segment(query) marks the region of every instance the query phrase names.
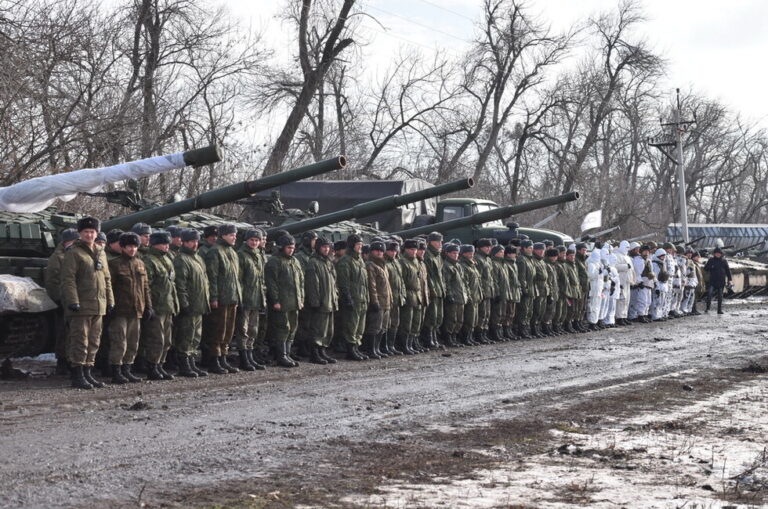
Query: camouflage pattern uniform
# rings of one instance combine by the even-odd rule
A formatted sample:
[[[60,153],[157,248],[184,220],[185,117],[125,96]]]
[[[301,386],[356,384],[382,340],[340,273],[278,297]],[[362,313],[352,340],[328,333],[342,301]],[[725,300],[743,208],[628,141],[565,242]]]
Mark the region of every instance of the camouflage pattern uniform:
[[[152,247],[143,259],[147,274],[155,316],[153,320],[145,320],[142,326],[141,341],[144,347],[144,357],[149,364],[162,364],[172,343],[173,316],[178,314],[179,307],[174,280],[173,260],[169,254]]]

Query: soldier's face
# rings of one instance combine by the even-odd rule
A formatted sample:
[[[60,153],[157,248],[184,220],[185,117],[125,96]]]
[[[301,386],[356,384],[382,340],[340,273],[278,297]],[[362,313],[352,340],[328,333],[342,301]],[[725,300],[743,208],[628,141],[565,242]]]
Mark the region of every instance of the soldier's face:
[[[475,254],[472,250],[472,252],[466,252],[462,254],[463,257],[469,259],[469,260],[473,260]]]
[[[503,258],[504,256],[504,255],[503,251],[499,251],[493,256],[496,258]]]
[[[397,257],[398,251],[396,250],[388,250],[390,251],[386,251],[387,256],[393,259]]]
[[[196,251],[198,247],[199,241],[195,240],[191,240],[191,241],[182,242],[183,247],[187,247],[186,248],[191,250]]]
[[[531,247],[524,247],[526,248],[522,248],[524,253],[529,255],[533,253],[533,248]]]
[[[172,237],[171,241],[173,245],[180,246],[182,245],[181,237]]]
[[[134,257],[136,254],[138,250],[138,246],[131,244],[132,245],[127,245],[122,248],[122,252],[126,255],[130,257]]]
[[[331,246],[329,245],[324,245],[319,248],[319,253],[323,256],[327,257],[329,255],[331,248]]]
[[[583,256],[586,255],[587,251],[587,248],[582,248],[578,250],[577,253]]]
[[[255,238],[249,238],[246,242],[247,246],[252,249],[253,249],[257,248],[260,242],[259,239]]]
[[[404,249],[404,251],[408,256],[412,258],[416,256],[416,249],[414,248],[408,248]]]
[[[559,252],[558,256],[558,260],[565,260],[566,258],[566,253],[564,250],[563,252]]]
[[[292,256],[295,250],[295,244],[291,244],[283,248],[285,254],[288,256]]]
[[[511,253],[506,255],[506,258],[513,261],[516,260],[517,256],[517,254],[515,253]]]
[[[370,257],[374,258],[379,259],[383,258],[385,252],[377,250],[373,250],[371,251],[370,252]]]
[[[356,253],[361,253],[363,245],[363,243],[361,242],[356,242],[353,247],[353,251]]]
[[[544,250],[542,249],[534,249],[533,252],[537,257],[543,257],[544,253]]]
[[[317,239],[315,238],[314,238],[310,240],[310,248],[313,249],[315,248]]]
[[[430,241],[429,243],[432,247],[438,251],[441,251],[442,247],[442,241]]]
[[[140,235],[141,245],[144,246],[148,246],[149,244],[149,242],[150,234],[143,234],[145,235]]]
[[[109,248],[118,253],[122,251],[122,249],[119,243],[120,242],[114,242],[110,244],[109,243]]]
[[[458,259],[459,255],[459,251],[457,250],[453,251],[451,251],[446,253],[446,256],[452,260],[456,261]]]
[[[421,249],[417,249],[416,254],[417,257],[421,259],[423,259],[425,255],[425,250]]]
[[[491,246],[484,246],[478,249],[487,255],[488,254],[489,254],[492,248]]]
[[[232,246],[235,244],[236,240],[236,233],[229,233],[231,234],[226,234],[219,236],[223,239],[230,245]]]
[[[80,231],[79,233],[81,241],[89,245],[93,245],[98,234],[98,232],[94,229],[89,228]]]
[[[164,243],[162,244],[155,244],[153,247],[158,250],[162,252],[168,252],[170,247],[170,244]]]
[[[570,262],[574,262],[575,260],[575,253],[571,254],[566,254],[566,260]]]

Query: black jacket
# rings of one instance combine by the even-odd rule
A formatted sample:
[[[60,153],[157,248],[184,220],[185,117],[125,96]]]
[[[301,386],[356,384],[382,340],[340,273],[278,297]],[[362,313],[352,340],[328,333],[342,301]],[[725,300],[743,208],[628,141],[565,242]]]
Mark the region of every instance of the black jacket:
[[[731,272],[727,260],[723,257],[718,258],[713,256],[714,257],[709,258],[704,268],[709,274],[709,285],[716,288],[724,288],[727,280],[732,280]]]

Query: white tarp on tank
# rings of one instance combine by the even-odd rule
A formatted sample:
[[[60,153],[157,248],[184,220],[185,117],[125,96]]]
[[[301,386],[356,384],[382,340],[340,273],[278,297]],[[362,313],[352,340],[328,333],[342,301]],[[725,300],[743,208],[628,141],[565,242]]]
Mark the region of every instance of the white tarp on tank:
[[[13,312],[24,313],[35,313],[48,311],[56,308],[57,306],[48,295],[46,291],[31,279],[26,277],[22,277],[4,274],[0,274],[0,314],[13,313]]]
[[[40,211],[52,205],[57,198],[64,201],[72,200],[78,193],[100,192],[105,184],[131,179],[136,179],[185,167],[183,152],[171,155],[159,156],[97,169],[85,169],[54,175],[39,177],[6,187],[0,187],[0,210],[23,213]]]

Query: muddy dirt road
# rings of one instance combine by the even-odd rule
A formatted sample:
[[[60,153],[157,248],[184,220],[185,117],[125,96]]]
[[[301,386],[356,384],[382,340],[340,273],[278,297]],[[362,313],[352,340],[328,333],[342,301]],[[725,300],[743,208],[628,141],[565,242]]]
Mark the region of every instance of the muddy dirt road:
[[[366,363],[343,362],[327,367],[302,363],[300,368],[165,382],[149,382],[88,392],[69,389],[60,377],[36,376],[26,381],[0,381],[0,507],[289,507],[293,506],[338,507],[584,507],[680,507],[683,500],[731,500],[746,493],[729,494],[725,472],[718,486],[684,470],[670,485],[692,487],[666,506],[672,489],[653,494],[652,500],[618,500],[640,472],[656,472],[666,460],[658,433],[676,450],[674,435],[694,437],[689,424],[701,418],[697,433],[724,434],[707,416],[747,422],[734,437],[744,447],[743,458],[764,447],[766,413],[752,415],[751,407],[767,408],[763,366],[768,365],[768,304],[743,303],[730,306],[725,316],[712,315],[568,336],[460,349]],[[763,497],[759,459],[753,468],[748,502],[757,504]],[[700,457],[712,477],[719,466],[713,448],[710,457]],[[622,485],[614,473],[628,473]],[[738,446],[723,442],[723,452]],[[635,440],[628,450],[620,444]],[[649,476],[647,484],[662,482]]]

